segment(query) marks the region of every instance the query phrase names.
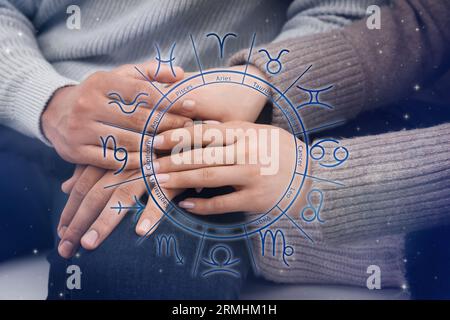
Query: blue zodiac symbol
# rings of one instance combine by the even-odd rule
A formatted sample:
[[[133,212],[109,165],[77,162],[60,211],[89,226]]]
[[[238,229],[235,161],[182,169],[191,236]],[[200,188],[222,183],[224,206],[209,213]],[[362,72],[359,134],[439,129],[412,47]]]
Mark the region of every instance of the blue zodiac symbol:
[[[135,206],[123,206],[121,202],[122,201],[118,201],[118,204],[119,205],[110,207],[111,209],[116,210],[118,215],[123,211],[121,210],[136,210],[136,213],[134,218],[134,222],[137,223],[138,219],[139,220],[142,213],[145,207],[145,205],[134,195]]]
[[[127,163],[128,157],[128,153],[126,149],[122,147],[117,147],[115,138],[111,135],[110,135],[105,139],[102,137],[100,137],[102,142],[103,150],[103,157],[106,158],[106,152],[109,139],[112,139],[113,145],[114,156],[115,160],[119,162],[123,162],[123,163],[122,167],[115,172],[114,175],[118,174],[123,171]],[[121,153],[123,153],[123,157],[118,156]]]
[[[283,49],[279,52],[277,57],[275,58],[272,57],[269,52],[265,49],[261,49],[257,52],[264,52],[267,56],[269,60],[268,61],[266,65],[266,69],[269,73],[274,75],[279,73],[282,69],[282,64],[279,59],[283,53],[289,53],[290,51],[286,49]],[[271,64],[275,64],[275,67],[270,67]]]
[[[155,58],[158,62],[158,64],[157,69],[155,73],[155,78],[158,74],[160,69],[161,63],[165,63],[170,65],[171,70],[174,77],[176,76],[173,66],[173,62],[175,59],[175,57],[173,57],[174,50],[176,45],[176,43],[174,43],[171,48],[170,51],[169,59],[162,60],[160,50],[158,44],[155,44],[156,49],[157,51],[157,55]]]
[[[217,38],[219,46],[220,53],[220,57],[221,59],[223,58],[223,54],[225,41],[227,38],[227,37],[231,36],[235,38],[237,37],[237,35],[233,33],[228,33],[223,36],[223,38],[219,38],[221,37],[216,33],[210,33],[205,36],[208,37],[213,36]]]
[[[204,258],[203,259],[203,263],[204,263],[212,268],[201,275],[205,277],[215,273],[224,273],[229,274],[236,277],[241,277],[238,271],[232,269],[232,266],[238,264],[240,260],[238,259],[233,259],[233,255],[231,250],[228,246],[222,245],[215,245],[211,250],[209,254],[210,255],[209,260]],[[222,251],[222,257],[220,254]]]
[[[321,223],[326,222],[323,220],[321,220],[320,215],[320,211],[322,207],[324,197],[322,191],[317,189],[313,189],[308,193],[307,200],[308,204],[304,207],[301,213],[301,216],[304,221],[309,222],[307,223],[314,221],[317,217],[317,220]],[[314,204],[313,198],[314,194],[318,195],[319,202],[318,200],[317,208]],[[306,215],[307,212],[311,212],[314,214],[310,215]]]
[[[333,157],[335,161],[336,162],[331,164],[325,163],[319,163],[319,165],[323,167],[330,168],[336,167],[340,165],[345,162],[348,158],[349,157],[349,153],[348,149],[342,146],[339,146],[334,149],[333,153]],[[339,145],[340,142],[334,139],[324,139],[319,141],[312,146],[310,150],[310,155],[313,160],[317,161],[321,161],[325,156],[325,150],[323,146],[322,145],[323,143],[328,142],[334,143]],[[314,155],[314,150],[317,150],[316,149],[320,150],[320,151],[318,155]],[[343,154],[343,156],[339,157],[338,154],[339,150],[342,150]]]
[[[161,256],[163,252],[163,244],[165,244],[165,254],[166,256],[170,256],[170,249],[172,246],[172,251],[174,255],[175,260],[177,264],[183,264],[183,257],[179,254],[177,245],[177,241],[175,237],[172,235],[167,236],[165,235],[158,235],[157,237],[156,235],[157,247],[157,256]]]
[[[292,246],[288,246],[286,245],[286,241],[284,233],[279,229],[276,229],[278,230],[274,233],[270,230],[266,230],[263,235],[262,231],[259,231],[260,236],[262,245],[262,255],[263,257],[265,253],[265,249],[266,237],[268,233],[270,234],[272,241],[272,256],[275,257],[276,255],[276,244],[277,236],[280,235],[282,243],[281,242],[282,248],[282,257],[283,261],[286,266],[289,266],[288,261],[287,263],[286,257],[292,256],[294,252],[294,248]]]
[[[301,109],[303,107],[311,105],[319,106],[324,107],[329,109],[333,109],[333,107],[327,104],[323,103],[319,101],[319,94],[332,88],[334,86],[332,85],[331,85],[325,88],[317,89],[307,89],[297,85],[296,87],[301,90],[302,90],[309,93],[310,99],[308,102],[301,104],[297,107],[297,109]]]
[[[123,113],[127,114],[131,114],[135,112],[137,108],[141,105],[147,105],[147,101],[136,101],[142,96],[148,97],[149,95],[146,93],[139,93],[131,102],[127,103],[118,93],[114,92],[108,94],[108,97],[112,100],[107,104],[114,104],[118,106]],[[127,107],[132,106],[133,108],[127,111],[122,105],[127,106]]]

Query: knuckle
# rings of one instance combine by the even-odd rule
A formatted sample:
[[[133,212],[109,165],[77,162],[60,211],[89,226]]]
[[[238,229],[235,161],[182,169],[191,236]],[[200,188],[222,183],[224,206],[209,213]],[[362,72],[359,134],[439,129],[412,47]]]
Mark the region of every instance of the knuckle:
[[[100,215],[96,221],[94,227],[93,225],[93,229],[94,229],[100,234],[104,233],[110,228],[111,224],[110,220],[105,217],[106,216]]]
[[[118,198],[124,200],[124,201],[128,199],[131,194],[132,196],[133,192],[133,188],[129,186],[125,185],[124,185],[116,190],[116,194]]]
[[[84,198],[88,193],[90,189],[90,184],[82,178],[78,180],[74,187],[72,192],[74,192],[76,197],[80,198]]]
[[[86,93],[84,93],[79,96],[76,99],[73,111],[72,116],[76,118],[84,112],[89,109],[90,99],[88,98]]]
[[[64,239],[67,240],[73,240],[71,241],[77,240],[81,238],[85,231],[84,229],[77,225],[70,225],[64,234]]]
[[[91,207],[99,201],[104,198],[104,193],[102,189],[98,188],[94,188],[89,191],[87,200],[89,203]]]
[[[218,211],[222,211],[224,209],[225,205],[225,203],[223,199],[219,197],[215,198],[213,198],[210,203],[210,209],[213,210]]]
[[[171,129],[176,128],[177,126],[176,117],[173,116],[169,114],[166,114],[164,121],[165,127]]]
[[[146,123],[147,119],[148,119],[149,115],[144,109],[140,109],[143,110],[139,112],[135,112],[135,116],[133,120],[133,122],[136,121],[136,123],[140,126]]]
[[[201,173],[202,175],[202,179],[205,181],[209,181],[214,180],[214,171],[209,168],[204,168]]]

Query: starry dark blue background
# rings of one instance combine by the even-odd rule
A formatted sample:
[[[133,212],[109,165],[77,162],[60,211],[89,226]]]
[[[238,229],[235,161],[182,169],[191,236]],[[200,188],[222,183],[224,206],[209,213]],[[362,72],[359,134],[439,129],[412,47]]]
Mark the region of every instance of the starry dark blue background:
[[[50,222],[53,211],[53,195],[59,191],[59,183],[70,176],[73,167],[68,166],[58,159],[54,151],[36,140],[21,135],[8,128],[0,127],[0,192],[2,201],[0,227],[0,261],[26,254],[32,254],[48,248],[52,245],[52,240]],[[394,131],[428,127],[450,121],[450,99],[430,90],[423,90],[419,84],[411,84],[416,93],[410,98],[380,110],[366,112],[341,127],[317,134],[313,138],[332,136],[338,138],[370,135]],[[406,247],[406,263],[410,289],[414,298],[450,298],[450,230],[447,226],[413,233],[407,236]]]

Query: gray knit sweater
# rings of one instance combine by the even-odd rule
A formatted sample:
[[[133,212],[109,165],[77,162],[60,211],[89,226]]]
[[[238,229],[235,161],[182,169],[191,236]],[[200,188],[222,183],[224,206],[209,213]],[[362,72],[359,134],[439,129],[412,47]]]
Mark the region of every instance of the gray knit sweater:
[[[301,115],[308,127],[314,127],[337,118],[349,119],[365,108],[379,106],[405,94],[411,82],[436,76],[429,65],[442,63],[443,48],[433,50],[434,56],[426,58],[423,50],[408,51],[406,65],[398,70],[398,78],[387,80],[371,64],[381,59],[387,64],[383,71],[400,68],[389,50],[393,51],[404,36],[430,45],[426,32],[410,33],[417,25],[422,31],[422,24],[438,32],[448,44],[448,22],[439,11],[446,9],[430,2],[424,11],[421,1],[411,1],[411,6],[402,4],[382,14],[383,32],[366,30],[364,23],[336,32],[301,38],[306,35],[341,27],[363,16],[368,5],[384,1],[370,1],[296,0],[288,7],[280,1],[81,1],[81,30],[69,30],[66,26],[66,7],[75,1],[44,0],[40,2],[28,0],[10,1],[0,0],[0,122],[27,134],[45,140],[40,131],[40,115],[51,95],[57,88],[80,81],[94,71],[111,68],[124,63],[136,63],[155,57],[155,41],[167,53],[172,43],[176,42],[176,63],[190,71],[195,67],[188,36],[190,32],[196,40],[213,31],[221,34],[232,32],[239,34],[238,40],[229,42],[225,52],[226,56],[248,47],[252,33],[257,32],[257,44],[269,43],[266,47],[275,52],[283,46],[292,50],[283,73],[270,81],[281,89],[285,88],[311,63],[314,67],[301,84],[307,86],[333,83],[336,89],[326,98],[335,108],[333,113],[320,114],[311,108]],[[446,221],[443,209],[448,208],[448,174],[449,154],[445,138],[450,128],[442,127],[391,134],[385,136],[343,140],[352,156],[339,170],[326,171],[317,166],[313,166],[313,175],[344,182],[345,187],[338,189],[331,185],[316,183],[325,193],[323,212],[326,222],[323,226],[305,226],[317,243],[310,244],[288,224],[280,226],[286,230],[289,243],[295,246],[295,255],[288,257],[290,268],[281,263],[279,257],[261,256],[260,242],[254,241],[258,268],[265,278],[283,282],[335,283],[365,286],[367,266],[374,264],[380,266],[382,273],[382,286],[398,286],[404,282],[403,249],[403,233],[409,230]],[[216,44],[211,41],[197,41],[200,58],[205,68],[220,65]],[[243,51],[232,58],[234,64],[243,63],[245,55]],[[324,239],[335,241],[348,240],[353,244],[325,244]],[[263,69],[262,58],[254,55],[251,62]],[[385,93],[397,80],[406,86]],[[425,220],[419,213],[424,208],[429,208],[430,220]],[[422,7],[425,18],[419,22],[413,18]],[[283,125],[279,115],[274,111],[274,124]],[[441,18],[437,23],[430,22],[429,13]],[[301,98],[290,92],[290,97],[295,104]],[[420,61],[415,66],[408,65],[412,58]],[[436,199],[432,209],[425,205]],[[374,49],[377,35],[380,48]],[[407,41],[401,49],[409,50]],[[379,57],[374,51],[386,53]],[[436,156],[430,159],[428,151]]]

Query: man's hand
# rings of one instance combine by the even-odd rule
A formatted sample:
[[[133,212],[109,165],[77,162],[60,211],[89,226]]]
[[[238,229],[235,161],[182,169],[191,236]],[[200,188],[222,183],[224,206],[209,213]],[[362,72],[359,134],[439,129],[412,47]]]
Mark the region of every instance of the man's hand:
[[[111,207],[117,207],[119,200],[123,207],[136,206],[133,202],[135,196],[138,200],[146,191],[144,180],[140,179],[113,187],[105,188],[105,186],[111,186],[127,180],[132,180],[141,176],[141,170],[125,171],[119,176],[113,174],[113,172],[91,166],[77,166],[73,176],[62,185],[62,190],[70,195],[62,214],[57,230],[61,240],[58,246],[58,253],[65,258],[69,258],[73,256],[80,245],[87,250],[96,249],[110,234],[124,217],[129,209],[123,209],[120,213]],[[136,225],[136,233],[142,236],[148,235],[156,229],[156,225],[163,213],[149,200]],[[177,195],[181,190],[171,189],[173,190],[164,190],[166,196],[171,199]]]
[[[88,164],[109,169],[119,169],[122,164],[116,160],[112,139],[106,141],[107,153],[103,153],[104,139],[111,135],[115,138],[117,148],[125,148],[129,154],[126,169],[134,169],[139,167],[139,149],[141,138],[141,133],[155,103],[161,98],[161,94],[136,70],[134,65],[125,65],[108,72],[97,72],[90,76],[79,85],[68,87],[57,90],[41,117],[43,133],[53,145],[60,156],[67,161],[78,164]],[[176,78],[168,66],[161,66],[157,76],[154,76],[157,67],[156,63],[151,62],[135,66],[143,73],[147,79],[165,83],[170,83],[181,79],[184,75],[182,68],[176,68]],[[164,116],[158,131],[162,131],[172,128],[183,127],[186,122],[191,123],[190,119],[186,117],[169,113]],[[135,108],[134,112],[128,114],[123,112],[117,103],[110,104],[112,93],[118,93],[128,105],[121,103],[117,95],[112,96],[121,104],[125,111],[130,112]]]
[[[223,82],[224,83],[214,83],[192,90],[176,101],[170,109],[170,112],[188,117],[197,120],[214,120],[222,122],[239,120],[242,121],[255,122],[267,101],[267,98],[261,93],[251,88],[240,85]],[[247,73],[252,74],[262,79],[266,78],[260,70],[249,64]],[[204,75],[206,83],[215,81],[220,74],[215,74]],[[236,67],[223,68],[224,70],[237,71],[244,71],[245,66],[234,66]],[[241,79],[242,75],[236,75],[236,79]],[[186,74],[187,77],[194,74]],[[264,88],[263,83],[258,82]]]

